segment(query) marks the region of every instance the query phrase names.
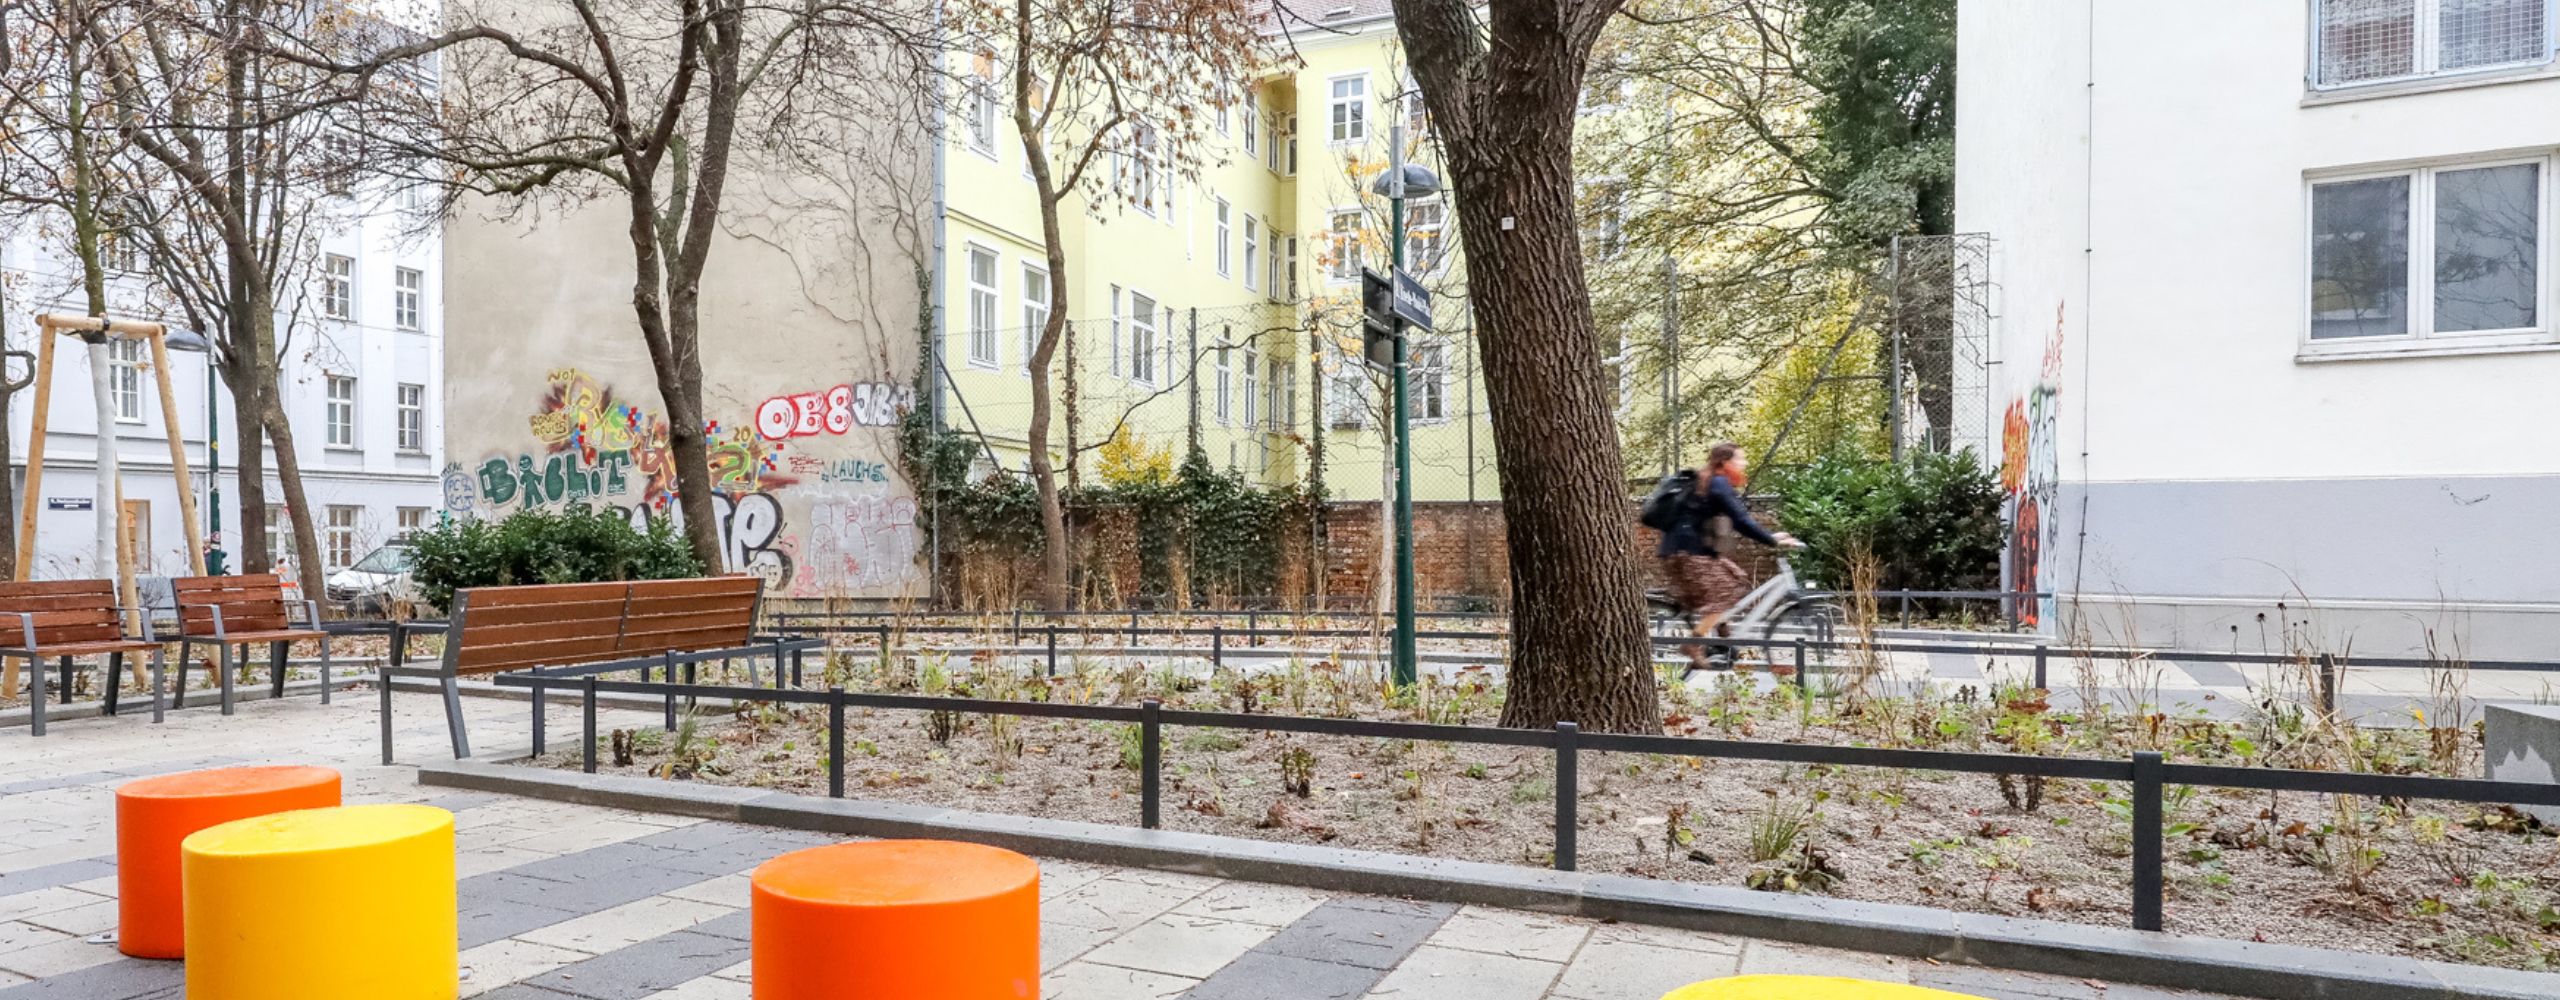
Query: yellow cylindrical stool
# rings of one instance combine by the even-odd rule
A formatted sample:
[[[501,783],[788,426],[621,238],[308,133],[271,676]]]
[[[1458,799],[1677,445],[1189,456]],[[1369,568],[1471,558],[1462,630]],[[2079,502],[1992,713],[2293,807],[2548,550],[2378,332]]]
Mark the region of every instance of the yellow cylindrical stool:
[[[1832,977],[1777,975],[1750,975],[1697,983],[1666,993],[1661,1000],[1981,1000],[1973,996],[1920,987]]]
[[[453,816],[447,810],[421,805],[382,804],[285,812],[211,826],[184,839],[182,866],[187,996],[195,1000],[453,1000],[458,994],[458,937]]]

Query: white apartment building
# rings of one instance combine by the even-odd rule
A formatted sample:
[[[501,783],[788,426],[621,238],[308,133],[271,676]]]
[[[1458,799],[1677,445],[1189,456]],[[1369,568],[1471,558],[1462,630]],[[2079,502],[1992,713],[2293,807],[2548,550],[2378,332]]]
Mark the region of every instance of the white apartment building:
[[[279,337],[286,340],[282,387],[326,568],[344,567],[402,531],[433,524],[441,496],[443,379],[440,236],[408,234],[403,217],[413,203],[399,198],[368,200],[342,198],[350,222],[322,238],[313,280],[279,304]],[[95,560],[96,446],[99,424],[85,345],[68,337],[57,343],[32,574],[36,579],[114,575]],[[155,377],[140,341],[111,345],[111,427],[142,575],[183,575],[191,571]],[[170,374],[200,519],[209,514],[209,488],[219,485],[223,533],[211,541],[227,552],[232,573],[243,566],[234,401],[218,377],[208,382],[208,354],[171,352]],[[86,313],[76,262],[25,232],[0,243],[0,272],[10,284],[5,328],[8,347],[34,351],[37,313]],[[111,282],[110,305],[116,316],[183,322],[158,306],[143,274],[124,271]],[[36,393],[32,385],[13,395],[9,410],[15,453],[8,457],[12,479],[23,489]],[[271,445],[266,462],[271,551],[287,552],[291,539]],[[218,420],[219,477],[207,476],[207,419]],[[11,375],[25,374],[24,362],[11,362]]]
[[[1959,7],[1958,228],[1996,240],[1994,406],[2002,408],[2012,586],[2056,592],[2040,616],[2048,629],[2085,623],[2095,637],[2192,648],[2281,648],[2289,621],[2329,649],[2391,656],[2435,644],[2481,657],[2550,657],[2560,643],[2560,359],[2551,261],[2553,174],[2560,169],[2560,75],[2552,0],[1967,0]]]

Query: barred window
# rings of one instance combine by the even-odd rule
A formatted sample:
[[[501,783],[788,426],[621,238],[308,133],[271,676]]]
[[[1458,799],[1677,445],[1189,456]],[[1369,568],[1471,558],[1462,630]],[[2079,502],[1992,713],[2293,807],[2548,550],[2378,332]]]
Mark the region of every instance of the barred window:
[[[2316,82],[2325,87],[2395,80],[2541,62],[2551,55],[2550,0],[2318,0],[2315,26]]]

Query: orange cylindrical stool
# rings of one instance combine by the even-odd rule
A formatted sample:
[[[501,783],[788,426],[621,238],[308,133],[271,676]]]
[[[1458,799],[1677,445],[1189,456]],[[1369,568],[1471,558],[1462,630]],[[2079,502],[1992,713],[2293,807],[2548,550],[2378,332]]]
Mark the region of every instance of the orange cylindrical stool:
[[[935,841],[872,841],[800,850],[765,862],[752,873],[752,992],[755,1000],[828,1000],[856,996],[869,1000],[1037,1000],[1040,994],[1038,865],[1020,854],[982,845]]]
[[[119,912],[118,943],[123,954],[141,958],[176,959],[184,954],[183,912],[181,892],[181,844],[190,834],[225,822],[285,811],[341,805],[341,776],[334,770],[320,767],[280,766],[229,768],[176,773],[131,781],[116,790]]]

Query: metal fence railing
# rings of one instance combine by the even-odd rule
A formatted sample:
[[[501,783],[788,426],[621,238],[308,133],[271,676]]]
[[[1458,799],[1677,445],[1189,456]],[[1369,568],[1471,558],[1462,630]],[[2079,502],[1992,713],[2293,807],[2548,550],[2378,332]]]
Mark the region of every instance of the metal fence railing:
[[[1516,729],[1385,721],[1169,710],[1151,698],[1134,707],[1072,704],[798,689],[778,674],[773,688],[638,681],[605,681],[591,668],[563,668],[500,676],[497,684],[530,689],[534,754],[545,754],[544,695],[555,688],[576,690],[582,702],[581,766],[586,773],[597,772],[598,697],[607,694],[664,698],[667,728],[673,730],[678,699],[708,698],[821,706],[828,710],[828,795],[844,797],[844,714],[848,707],[1088,720],[1140,726],[1140,827],[1155,830],[1161,823],[1164,726],[1178,726],[1548,749],[1555,755],[1554,868],[1563,872],[1577,868],[1579,755],[1585,752],[1623,752],[1721,760],[1884,768],[1894,770],[2054,778],[2123,783],[2131,785],[2132,925],[2139,930],[2162,930],[2164,902],[2164,803],[2167,785],[2560,807],[2560,785],[2485,780],[2168,763],[2160,752],[2138,751],[2128,760],[1754,742],[1682,737],[1582,732],[1574,722],[1561,721],[1546,729]]]

